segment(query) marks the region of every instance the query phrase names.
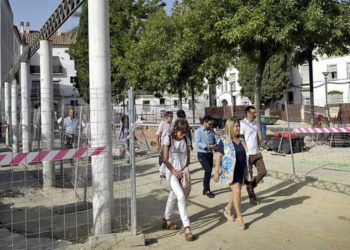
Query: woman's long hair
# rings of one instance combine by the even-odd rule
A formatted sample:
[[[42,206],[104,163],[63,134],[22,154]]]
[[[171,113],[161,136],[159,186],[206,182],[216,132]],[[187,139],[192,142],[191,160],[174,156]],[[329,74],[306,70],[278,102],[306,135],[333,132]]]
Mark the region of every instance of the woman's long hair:
[[[227,120],[225,124],[224,133],[230,138],[232,138],[231,131],[231,130],[234,126],[236,123],[240,124],[240,120],[239,118],[235,118],[234,117],[227,119]]]
[[[188,124],[186,120],[184,119],[177,119],[175,123],[174,129],[173,130],[170,137],[175,138],[178,131],[184,132],[185,133],[187,129]]]

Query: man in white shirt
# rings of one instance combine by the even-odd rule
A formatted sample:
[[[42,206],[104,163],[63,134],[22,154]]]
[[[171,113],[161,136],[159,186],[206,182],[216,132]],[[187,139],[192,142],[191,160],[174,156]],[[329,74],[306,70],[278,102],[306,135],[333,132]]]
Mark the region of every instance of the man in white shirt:
[[[262,155],[259,148],[260,141],[258,130],[258,126],[256,120],[256,110],[254,106],[247,106],[245,110],[246,117],[241,121],[240,126],[240,133],[244,138],[248,148],[249,160],[249,167],[251,176],[253,177],[253,164],[256,168],[258,173],[253,179],[252,177],[252,182],[246,182],[247,190],[251,204],[256,205],[258,204],[254,189],[263,178],[266,174],[266,170]]]

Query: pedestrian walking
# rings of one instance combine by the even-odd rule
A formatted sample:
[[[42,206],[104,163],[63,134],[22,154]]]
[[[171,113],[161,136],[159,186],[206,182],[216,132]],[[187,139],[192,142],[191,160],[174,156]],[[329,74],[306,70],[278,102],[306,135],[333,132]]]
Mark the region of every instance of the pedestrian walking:
[[[123,143],[124,147],[124,156],[125,158],[129,157],[130,153],[129,148],[129,119],[128,115],[123,115],[121,118],[121,125],[119,133],[119,140]]]
[[[164,138],[168,137],[170,134],[170,130],[173,119],[173,112],[169,111],[166,111],[164,115],[164,120],[160,122],[160,123],[156,132],[156,138],[157,136],[156,143],[157,150],[161,152],[161,148],[163,144]]]
[[[250,203],[254,205],[258,204],[257,198],[254,190],[266,174],[266,170],[262,155],[260,151],[259,146],[261,142],[261,138],[259,138],[258,127],[256,120],[256,110],[254,106],[247,106],[245,110],[246,117],[240,122],[240,134],[244,138],[248,148],[249,158],[249,170],[252,180],[251,182],[246,182],[247,190],[250,199]],[[257,170],[257,174],[253,179],[253,166],[255,166]]]
[[[91,132],[90,123],[88,119],[88,116],[85,112],[82,116],[81,127],[81,146],[84,147],[88,147],[90,144],[90,137],[91,139],[90,132]]]
[[[176,121],[175,126],[170,136],[169,136],[164,139],[163,150],[163,159],[166,166],[165,174],[168,182],[171,188],[168,198],[163,219],[162,229],[175,230],[178,228],[171,220],[172,211],[176,201],[178,206],[179,212],[184,229],[185,241],[193,241],[193,236],[191,231],[189,218],[187,213],[186,200],[188,197],[191,190],[191,180],[189,168],[189,149],[185,139],[185,135],[187,128],[187,124],[185,120],[180,119]]]
[[[251,179],[249,172],[249,160],[248,149],[244,141],[240,137],[240,119],[231,118],[226,121],[224,134],[220,140],[216,154],[215,165],[214,179],[217,183],[220,179],[220,183],[229,185],[231,191],[227,205],[223,209],[223,214],[226,218],[228,222],[233,222],[237,220],[240,229],[245,231],[245,226],[242,215],[241,208],[241,190],[244,180],[250,181]],[[234,208],[236,213],[236,217],[232,213],[232,208]],[[219,174],[221,169],[221,175]]]
[[[192,137],[191,129],[188,122],[186,118],[186,114],[184,110],[181,109],[176,112],[177,119],[175,120],[173,120],[172,125],[170,130],[171,132],[174,128],[175,124],[177,120],[178,119],[182,119],[186,121],[187,125],[187,127],[185,135],[188,147],[192,150],[193,150]]]
[[[203,123],[201,127],[198,128],[195,132],[195,138],[196,148],[198,153],[197,154],[198,159],[201,164],[204,171],[203,188],[203,194],[210,198],[215,198],[215,193],[211,192],[210,185],[210,181],[212,172],[213,164],[213,153],[217,146],[215,137],[215,133],[212,127],[214,122],[212,118],[206,115],[203,119]]]

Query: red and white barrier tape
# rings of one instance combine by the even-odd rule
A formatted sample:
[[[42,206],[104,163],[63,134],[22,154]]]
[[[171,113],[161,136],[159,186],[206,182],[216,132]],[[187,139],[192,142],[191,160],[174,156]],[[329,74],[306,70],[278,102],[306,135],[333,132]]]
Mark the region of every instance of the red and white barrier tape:
[[[312,133],[310,134],[319,133],[350,133],[350,127],[346,127],[344,128],[295,128],[294,131],[296,133]]]
[[[90,148],[84,148],[66,149],[60,150],[44,151],[24,153],[20,153],[14,154],[10,152],[0,153],[0,165],[9,165],[30,164],[37,163],[45,161],[56,161],[61,160],[81,158],[99,155],[103,152],[105,152],[107,147],[105,145],[104,147]]]

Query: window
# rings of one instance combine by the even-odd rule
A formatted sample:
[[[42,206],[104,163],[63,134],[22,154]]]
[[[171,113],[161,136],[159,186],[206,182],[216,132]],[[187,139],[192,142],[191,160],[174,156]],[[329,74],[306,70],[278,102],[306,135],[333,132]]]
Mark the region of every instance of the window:
[[[40,74],[40,66],[36,65],[31,65],[30,68],[30,73],[33,74]]]
[[[60,81],[54,81],[53,84],[53,96],[56,97],[60,97]]]
[[[310,105],[310,98],[304,98],[304,105]]]
[[[144,100],[143,103],[143,111],[148,112],[150,112],[151,108],[150,110],[151,107],[150,106],[150,101],[148,100]]]
[[[303,84],[308,83],[310,82],[309,73],[309,65],[307,64],[305,64],[301,66],[302,82]]]
[[[235,93],[236,89],[236,85],[235,81],[232,81],[228,84],[230,84],[231,90],[232,91],[234,91]]]
[[[174,100],[174,107],[178,107],[178,103],[179,101],[178,100]]]
[[[350,62],[348,62],[347,65],[347,79],[350,79]]]
[[[332,91],[328,93],[328,104],[339,104],[343,103],[343,93],[338,91]]]
[[[40,97],[40,81],[32,81],[31,96],[31,98],[35,99],[33,100],[38,100]]]
[[[329,80],[337,80],[337,65],[335,64],[333,65],[327,65],[327,72],[329,72],[328,77]]]
[[[293,104],[294,100],[294,95],[292,91],[288,92],[288,102],[289,104]]]
[[[78,106],[78,100],[70,100],[70,106]]]
[[[71,77],[70,78],[70,84],[71,82],[74,86],[77,82],[77,77],[75,76]]]
[[[195,108],[195,102],[194,102],[191,100],[189,100],[189,108],[190,110],[194,110]]]
[[[159,99],[160,105],[164,105],[165,103],[165,98],[161,98]]]

